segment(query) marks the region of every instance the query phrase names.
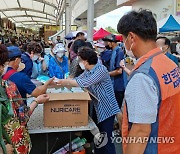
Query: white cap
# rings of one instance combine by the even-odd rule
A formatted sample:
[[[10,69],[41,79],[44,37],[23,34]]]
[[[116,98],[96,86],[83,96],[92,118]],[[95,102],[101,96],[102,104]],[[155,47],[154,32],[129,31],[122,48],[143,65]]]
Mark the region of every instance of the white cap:
[[[55,54],[59,52],[66,52],[66,50],[63,44],[62,43],[58,43],[58,45],[57,43],[53,49],[53,53]]]

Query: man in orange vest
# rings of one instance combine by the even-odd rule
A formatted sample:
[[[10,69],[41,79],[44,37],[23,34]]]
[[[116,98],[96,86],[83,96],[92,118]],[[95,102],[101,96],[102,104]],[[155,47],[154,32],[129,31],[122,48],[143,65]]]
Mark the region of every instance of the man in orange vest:
[[[157,25],[151,11],[141,10],[137,12],[135,11],[130,12],[122,17],[119,22],[117,28],[119,33],[121,33],[123,37],[125,47],[128,55],[136,56],[137,62],[130,75],[128,84],[125,91],[125,102],[123,114],[122,135],[123,149],[125,154],[180,154],[180,80],[180,71],[177,65],[164,55],[160,49],[156,47]]]

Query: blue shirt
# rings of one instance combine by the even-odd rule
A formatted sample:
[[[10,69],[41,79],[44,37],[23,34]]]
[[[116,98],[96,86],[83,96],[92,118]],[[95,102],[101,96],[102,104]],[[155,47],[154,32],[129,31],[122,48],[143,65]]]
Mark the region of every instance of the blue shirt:
[[[26,74],[31,78],[32,73],[33,63],[28,53],[24,53],[21,55],[21,59],[24,64],[25,64],[25,68],[20,72],[22,72]]]
[[[28,76],[24,73],[20,72],[17,72],[15,73],[11,76],[10,76],[9,80],[15,83],[22,97],[23,98],[27,98],[27,96],[25,95],[29,94],[30,96],[36,87],[32,82]],[[9,67],[7,71],[11,70],[13,68]],[[25,104],[27,104],[26,101],[25,102],[24,100]]]
[[[112,51],[110,50],[106,50],[102,52],[101,51],[100,55],[103,65],[106,66],[106,67],[109,71],[110,61],[112,53]]]
[[[55,58],[57,57],[51,57],[50,61],[49,62],[49,75],[50,77],[54,77],[54,76],[60,79],[64,79],[65,75],[65,74],[69,72],[68,65],[68,58],[65,56],[63,56],[63,60],[64,61],[60,62],[56,59]]]
[[[167,52],[165,55],[174,62],[177,64],[175,65],[179,65],[178,62],[178,58],[171,54]]]
[[[122,49],[118,46],[117,47],[113,49],[111,58],[110,63],[110,72],[120,68],[120,61],[124,59],[124,54]],[[114,87],[114,91],[121,92],[119,91],[124,91],[125,89],[124,84],[123,73],[114,77],[111,77],[112,82]]]
[[[99,123],[114,115],[115,115],[120,112],[120,110],[117,102],[115,96],[111,80],[107,68],[101,64],[97,63],[93,68],[91,71],[85,70],[83,74],[76,78],[75,79],[79,86],[83,88],[87,88],[98,100],[92,97],[92,103],[94,104],[97,116],[98,123]]]
[[[48,75],[48,70],[43,71],[42,66],[42,60],[41,62],[37,60],[35,61],[33,61],[33,65],[31,78],[36,79],[38,76],[43,75]],[[49,65],[49,56],[47,55],[44,56],[44,61],[46,65],[47,69]]]

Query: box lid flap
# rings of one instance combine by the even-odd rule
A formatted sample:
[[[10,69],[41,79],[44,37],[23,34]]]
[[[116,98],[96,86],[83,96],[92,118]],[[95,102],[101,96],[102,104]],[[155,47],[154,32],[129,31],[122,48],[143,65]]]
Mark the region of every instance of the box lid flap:
[[[46,94],[50,97],[50,101],[61,100],[91,100],[90,96],[89,96],[88,92],[82,92],[78,93],[48,93]]]

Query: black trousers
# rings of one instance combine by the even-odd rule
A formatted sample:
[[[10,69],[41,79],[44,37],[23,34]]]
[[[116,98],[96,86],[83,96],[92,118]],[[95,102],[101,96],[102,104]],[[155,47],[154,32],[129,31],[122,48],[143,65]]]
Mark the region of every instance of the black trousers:
[[[121,109],[124,97],[124,91],[115,91],[115,96],[118,103],[120,109]]]

